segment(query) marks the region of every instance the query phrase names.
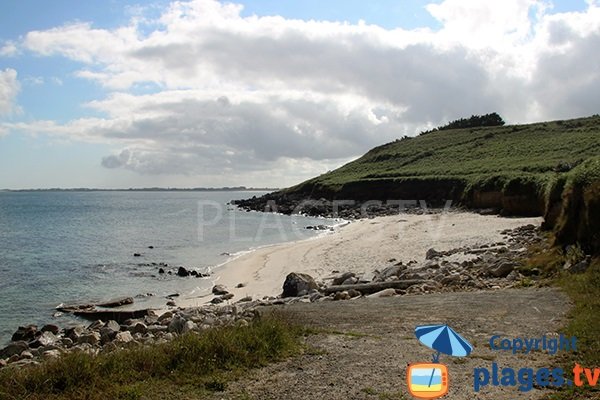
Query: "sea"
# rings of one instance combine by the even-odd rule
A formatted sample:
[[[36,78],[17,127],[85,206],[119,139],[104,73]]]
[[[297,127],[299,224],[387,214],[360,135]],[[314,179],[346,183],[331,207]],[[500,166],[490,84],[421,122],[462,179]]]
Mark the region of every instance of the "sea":
[[[335,225],[337,221],[319,218],[244,211],[228,204],[231,200],[260,196],[266,192],[236,191],[32,191],[15,192],[2,191],[0,195],[0,344],[6,344],[19,325],[52,323],[64,326],[82,322],[69,315],[56,313],[56,307],[61,304],[93,303],[121,297],[134,297],[134,308],[165,307],[167,295],[176,294],[191,296],[208,294],[212,286],[211,278],[178,277],[175,273],[179,266],[205,273],[215,274],[223,263],[252,249],[277,243],[305,239],[323,233],[305,227],[317,225]],[[158,273],[161,262],[166,272],[173,271],[171,275]]]

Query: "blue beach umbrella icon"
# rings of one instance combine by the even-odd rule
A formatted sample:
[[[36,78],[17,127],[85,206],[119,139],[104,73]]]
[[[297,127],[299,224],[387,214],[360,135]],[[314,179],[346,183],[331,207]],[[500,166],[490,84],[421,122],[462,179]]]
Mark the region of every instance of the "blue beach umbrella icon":
[[[473,349],[472,345],[460,335],[447,325],[442,324],[440,325],[429,325],[417,326],[415,329],[415,335],[421,343],[436,351],[433,356],[433,363],[439,363],[439,357],[441,353],[446,354],[451,356],[462,357],[469,355]],[[434,369],[428,386],[430,386],[433,377]]]

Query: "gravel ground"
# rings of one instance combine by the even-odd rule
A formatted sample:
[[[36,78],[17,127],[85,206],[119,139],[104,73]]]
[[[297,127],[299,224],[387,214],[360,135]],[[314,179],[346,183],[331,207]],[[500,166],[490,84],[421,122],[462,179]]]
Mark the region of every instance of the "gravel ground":
[[[322,329],[320,333],[307,337],[306,342],[310,349],[300,356],[253,371],[249,376],[229,384],[225,392],[215,393],[213,399],[287,399],[410,399],[406,386],[406,366],[410,363],[431,361],[432,351],[420,344],[414,335],[414,326],[432,323],[447,323],[474,345],[474,352],[466,358],[456,358],[442,355],[440,361],[449,367],[449,392],[445,399],[538,399],[549,391],[536,388],[526,393],[519,392],[517,387],[485,386],[476,394],[473,389],[474,369],[484,367],[490,369],[494,361],[501,367],[522,368],[556,367],[556,360],[546,352],[514,355],[510,352],[492,351],[489,346],[491,335],[502,335],[509,338],[522,337],[532,338],[555,334],[565,323],[565,315],[570,306],[567,297],[555,288],[530,288],[492,291],[445,293],[306,304],[296,304],[284,306],[299,322]]]

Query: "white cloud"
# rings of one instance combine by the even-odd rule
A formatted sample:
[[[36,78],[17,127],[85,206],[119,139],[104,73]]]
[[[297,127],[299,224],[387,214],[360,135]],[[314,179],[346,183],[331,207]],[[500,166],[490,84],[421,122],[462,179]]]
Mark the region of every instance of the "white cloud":
[[[600,100],[596,95],[600,80],[598,48],[600,43],[600,8],[592,1],[584,12],[551,14],[551,3],[540,0],[447,0],[426,7],[443,25],[440,30],[387,30],[373,25],[285,19],[281,17],[241,17],[241,5],[207,0],[172,3],[157,21],[143,17],[143,9],[136,9],[130,25],[111,30],[95,28],[87,22],[27,33],[21,46],[39,55],[61,55],[82,64],[76,76],[102,84],[110,93],[106,98],[90,102],[87,106],[106,115],[102,118],[82,118],[62,125],[49,121],[11,125],[9,129],[68,136],[80,140],[109,143],[119,149],[101,161],[107,168],[124,168],[148,174],[216,174],[226,172],[232,176],[258,174],[278,166],[306,169],[311,159],[318,171],[358,155],[374,146],[471,113],[500,112],[510,123],[584,115],[597,112]],[[136,95],[134,89],[148,85],[156,89],[154,94]]]
[[[0,116],[13,114],[19,110],[18,106],[16,104],[16,98],[20,90],[20,85],[17,76],[17,72],[13,69],[8,68],[4,70],[0,70]]]
[[[3,57],[13,57],[19,54],[19,51],[17,45],[12,41],[6,41],[0,48],[0,56]]]

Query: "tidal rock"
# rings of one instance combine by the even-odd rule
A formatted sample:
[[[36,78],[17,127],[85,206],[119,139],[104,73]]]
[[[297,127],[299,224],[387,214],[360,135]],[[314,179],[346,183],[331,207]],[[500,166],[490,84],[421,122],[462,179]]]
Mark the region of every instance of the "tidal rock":
[[[12,335],[11,341],[30,341],[34,339],[38,331],[36,325],[28,325],[24,327],[19,327],[16,332]]]
[[[236,286],[236,288],[242,288],[246,286],[246,284],[242,283],[238,283]]]
[[[51,324],[47,324],[43,326],[41,330],[43,332],[50,332],[56,335],[59,333],[60,329],[57,325]]]
[[[253,296],[246,296],[242,298],[238,301],[241,302],[251,302],[253,300],[252,297]]]
[[[4,348],[0,350],[0,359],[8,358],[14,355],[18,355],[25,351],[29,349],[27,342],[20,340],[21,341],[16,341],[11,343],[7,346]]]
[[[212,292],[213,294],[218,295],[225,295],[229,293],[227,289],[224,285],[219,284],[214,286],[213,285]]]
[[[142,255],[139,253],[133,253],[133,256],[135,257],[139,257]]]
[[[228,293],[220,297],[224,300],[231,300],[234,296],[234,294],[232,293]]]
[[[181,277],[186,277],[190,275],[188,271],[184,267],[181,266],[178,268],[177,275]]]
[[[167,301],[166,305],[169,307],[176,307],[176,302],[172,300],[168,300],[170,301]]]
[[[47,331],[45,332],[44,332],[38,337],[33,341],[29,343],[29,347],[34,348],[39,348],[39,347],[52,345],[58,341],[57,337],[51,332]]]
[[[216,297],[211,300],[212,305],[213,304],[219,304],[223,302],[224,300],[220,297]]]
[[[162,268],[159,268],[158,273],[160,274],[164,274],[165,272],[166,271]]]
[[[314,280],[310,275],[301,273],[297,273],[293,272],[293,273],[288,274],[283,285],[283,290],[282,297],[299,297],[308,294],[313,288],[318,290],[318,286]]]
[[[96,306],[108,308],[113,308],[120,307],[124,305],[129,305],[134,303],[134,299],[131,297],[126,297],[122,298],[119,298],[110,300],[102,303],[96,304]]]

